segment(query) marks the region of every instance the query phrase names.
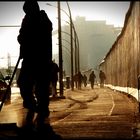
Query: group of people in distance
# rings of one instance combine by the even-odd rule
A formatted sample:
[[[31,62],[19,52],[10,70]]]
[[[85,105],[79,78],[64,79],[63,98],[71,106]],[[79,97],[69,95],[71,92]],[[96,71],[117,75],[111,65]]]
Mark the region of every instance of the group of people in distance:
[[[96,80],[96,76],[93,70],[92,72],[91,72],[89,76],[89,79],[88,78],[85,74],[81,75],[83,74],[79,71],[75,76],[74,74],[74,78],[75,86],[79,89],[81,89],[82,83],[84,84],[84,87],[86,87],[89,80],[91,86],[91,89],[94,89],[94,85]],[[104,87],[104,83],[106,78],[105,74],[101,69],[99,73],[100,86],[101,88]]]
[[[100,87],[103,88],[104,87],[104,83],[106,78],[105,73],[101,70],[100,69],[99,75],[100,83]],[[94,87],[95,79],[96,79],[96,75],[95,75],[94,71],[92,71],[89,77],[89,80],[91,84],[91,89],[95,88]]]

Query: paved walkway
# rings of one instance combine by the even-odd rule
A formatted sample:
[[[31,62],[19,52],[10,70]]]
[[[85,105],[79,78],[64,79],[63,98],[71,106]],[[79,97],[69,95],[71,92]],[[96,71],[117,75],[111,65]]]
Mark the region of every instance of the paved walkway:
[[[76,89],[74,92],[70,92],[72,91],[67,92],[67,99],[69,99],[69,101],[73,101],[71,104],[72,108],[68,107],[65,111],[65,117],[51,124],[53,125],[55,131],[62,135],[64,139],[134,139],[135,137],[133,131],[135,129],[136,125],[137,106],[137,102],[135,102],[131,97],[130,99],[127,95],[117,92],[115,92],[107,88],[101,89],[99,87],[95,87],[94,91],[89,89],[89,88],[84,89],[80,91]]]
[[[126,95],[118,92],[115,92],[107,88],[101,89],[98,87],[92,90],[88,87],[81,90],[76,90],[72,91],[68,89],[64,93],[65,98],[51,98],[50,105],[50,122],[55,132],[61,135],[63,138],[68,140],[73,139],[134,139],[139,138],[139,135],[135,137],[136,132],[135,129],[139,127],[138,105],[136,101],[130,98]],[[16,126],[21,124],[22,117],[24,117],[24,110],[22,107],[22,100],[20,97],[19,93],[14,93],[12,96],[12,103],[3,107],[0,113],[0,138],[12,138],[14,139],[18,136],[15,132]],[[138,130],[137,133],[138,135]]]

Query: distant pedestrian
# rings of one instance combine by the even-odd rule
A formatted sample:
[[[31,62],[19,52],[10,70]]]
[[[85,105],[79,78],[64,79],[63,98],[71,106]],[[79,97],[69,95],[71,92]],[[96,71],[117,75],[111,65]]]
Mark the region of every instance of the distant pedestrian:
[[[73,80],[75,84],[76,89],[78,86],[78,73],[77,73],[73,76]]]
[[[80,71],[79,71],[77,75],[78,87],[78,89],[81,89],[83,76]]]
[[[89,80],[91,85],[91,89],[94,89],[94,83],[96,78],[96,74],[95,76],[94,72],[93,70],[89,76]]]
[[[87,77],[84,73],[83,78],[83,79],[84,87],[88,86],[87,85]]]
[[[106,78],[105,74],[101,69],[99,73],[100,82],[100,86],[101,88],[104,87],[104,83]]]
[[[52,71],[50,72],[52,72],[51,76],[52,74],[51,79],[52,92],[52,96],[55,97],[57,96],[57,85],[58,77],[58,73],[60,70],[58,66],[55,62],[55,60],[53,60],[52,67]]]

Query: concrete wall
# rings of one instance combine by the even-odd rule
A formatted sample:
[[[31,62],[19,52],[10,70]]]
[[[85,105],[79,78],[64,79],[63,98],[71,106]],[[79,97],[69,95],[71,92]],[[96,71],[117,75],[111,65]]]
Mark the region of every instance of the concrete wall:
[[[140,75],[140,2],[138,1],[132,1],[130,5],[129,9],[126,15],[125,20],[124,26],[121,33],[118,37],[117,39],[112,46],[112,47],[100,65],[100,69],[102,69],[106,74],[107,79],[106,80],[106,84],[109,85],[113,86],[113,88],[122,89],[126,89],[125,92],[129,92],[129,94],[132,94],[135,98],[139,99],[138,95],[139,96],[137,88],[138,88],[138,75]],[[131,89],[131,91],[129,90],[127,89]]]

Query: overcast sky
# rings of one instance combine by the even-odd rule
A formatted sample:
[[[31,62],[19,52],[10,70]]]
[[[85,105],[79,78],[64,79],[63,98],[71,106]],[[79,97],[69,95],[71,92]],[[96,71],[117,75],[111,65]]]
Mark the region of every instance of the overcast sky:
[[[75,18],[75,16],[84,16],[88,19],[97,20],[105,19],[109,23],[113,24],[116,26],[122,26],[125,14],[129,6],[130,1],[115,1],[109,2],[111,1],[106,2],[102,1],[100,2],[84,1],[80,2],[72,1],[74,2],[69,2],[73,18]],[[15,1],[17,2],[0,2],[0,25],[7,24],[21,24],[21,21],[24,15],[23,8],[22,10],[23,4],[25,2],[21,2]],[[57,14],[57,8],[53,7],[54,6],[56,6],[57,7],[57,2],[52,2],[48,1],[50,2],[39,2],[40,7],[42,7],[39,9],[44,9],[48,14],[50,18],[53,21],[57,22],[57,18],[56,20]],[[64,9],[68,14],[68,9],[66,3],[67,2],[61,2],[61,9]],[[48,3],[52,5],[54,5],[53,6],[49,6],[45,4]],[[64,13],[62,10],[62,14],[64,15]]]
[[[107,25],[108,24],[112,24],[117,27],[117,26],[121,26],[122,27],[124,23],[124,19],[130,3],[129,1],[101,1],[71,1],[73,2],[69,2],[73,19],[74,20],[76,16],[85,16],[87,21],[88,20],[106,20]],[[3,25],[21,25],[22,20],[24,16],[24,13],[22,8],[24,3],[19,1],[8,2],[1,1],[0,4],[0,26]],[[17,37],[19,29],[20,28],[15,28],[9,27],[11,28],[4,27],[0,27],[0,68],[4,59],[1,59],[1,57],[5,57],[6,56],[8,52],[13,56],[17,56],[19,52],[19,45],[17,41]],[[57,29],[57,2],[55,1],[39,1],[40,9],[42,9],[46,11],[53,24],[53,30]],[[68,13],[68,9],[65,1],[61,2],[61,9],[62,9],[67,13]],[[69,20],[68,16],[61,10],[62,16],[62,20]],[[53,6],[46,5],[47,2]]]

